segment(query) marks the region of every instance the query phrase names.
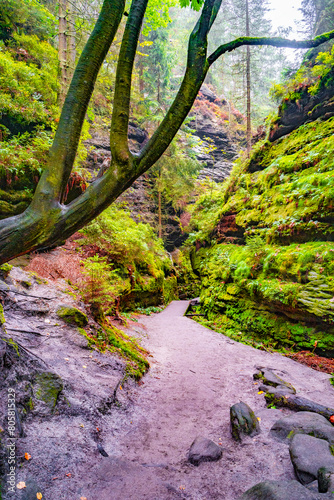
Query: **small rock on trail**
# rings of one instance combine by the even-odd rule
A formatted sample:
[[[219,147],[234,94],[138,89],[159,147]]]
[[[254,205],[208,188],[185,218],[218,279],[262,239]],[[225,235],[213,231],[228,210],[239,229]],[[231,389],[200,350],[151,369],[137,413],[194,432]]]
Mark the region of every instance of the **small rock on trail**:
[[[212,441],[206,438],[198,436],[193,442],[190,448],[188,455],[188,461],[192,464],[196,466],[203,462],[214,462],[219,460],[222,456],[222,449]]]

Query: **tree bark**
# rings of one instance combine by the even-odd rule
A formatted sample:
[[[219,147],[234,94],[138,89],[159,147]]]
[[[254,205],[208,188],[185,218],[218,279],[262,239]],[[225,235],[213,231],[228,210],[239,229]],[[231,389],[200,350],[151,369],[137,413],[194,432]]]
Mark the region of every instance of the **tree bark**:
[[[66,16],[67,8],[67,0],[59,0],[59,13],[58,36],[58,54],[60,74],[60,90],[58,100],[61,107],[64,103],[67,89],[67,34],[66,36],[67,24]]]
[[[74,73],[76,56],[76,41],[75,37],[76,35],[76,31],[74,11],[73,7],[77,6],[76,5],[76,0],[71,0],[68,4],[67,27],[67,81],[70,82]]]
[[[158,193],[158,237],[161,238],[162,238],[162,215],[161,198],[161,192],[159,188]]]
[[[144,89],[144,73],[143,56],[140,56],[138,63],[139,79],[139,91],[142,97],[143,97]],[[141,31],[139,38],[139,43],[142,44],[143,42],[143,36]]]
[[[247,154],[249,155],[251,148],[251,137],[252,133],[251,128],[251,72],[250,65],[251,59],[250,46],[247,46],[246,49],[246,117],[247,123],[246,128]],[[246,0],[246,36],[249,37],[250,35],[250,30],[249,7],[249,0]]]

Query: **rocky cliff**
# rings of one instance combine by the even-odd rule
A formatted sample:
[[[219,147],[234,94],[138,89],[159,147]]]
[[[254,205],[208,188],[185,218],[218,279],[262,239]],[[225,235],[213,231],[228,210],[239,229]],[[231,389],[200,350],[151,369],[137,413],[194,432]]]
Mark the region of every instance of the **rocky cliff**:
[[[330,356],[334,354],[334,138],[334,117],[326,110],[334,93],[333,82],[319,86],[319,93],[316,97],[305,93],[299,104],[294,100],[288,101],[270,130],[270,141],[258,142],[249,159],[237,163],[227,184],[215,194],[203,198],[198,202],[197,213],[193,219],[193,266],[202,279],[202,307],[211,326],[236,338],[244,338],[260,346],[308,349]],[[289,111],[294,110],[292,119],[289,123]]]
[[[219,183],[224,181],[230,174],[233,164],[245,142],[244,124],[245,118],[235,108],[224,99],[220,99],[209,86],[203,85],[199,94],[189,115],[190,120],[187,125],[192,134],[200,140],[195,147],[196,158],[204,165],[199,174],[199,179],[209,178]],[[157,228],[158,224],[158,211],[157,204],[152,195],[152,183],[149,174],[144,174],[118,199],[118,203],[125,203],[130,210],[135,220],[146,222]],[[110,161],[109,131],[93,133],[91,138],[85,143],[89,151],[86,166],[92,175],[92,180],[97,175],[101,175],[108,166]],[[165,244],[168,251],[181,246],[187,238],[187,234],[183,232],[179,220],[181,213],[176,213],[172,206],[168,206],[164,214],[163,229]],[[135,122],[131,121],[129,125],[129,136],[130,148],[137,153],[148,140],[148,133]]]
[[[199,175],[199,179],[207,177],[217,182],[222,182],[228,177],[232,169],[233,163],[237,158],[240,151],[245,145],[245,117],[233,107],[233,105],[223,98],[219,98],[208,85],[203,85],[190,113],[191,120],[189,125],[192,129],[192,133],[202,141],[197,148],[197,159],[203,163],[203,168]]]

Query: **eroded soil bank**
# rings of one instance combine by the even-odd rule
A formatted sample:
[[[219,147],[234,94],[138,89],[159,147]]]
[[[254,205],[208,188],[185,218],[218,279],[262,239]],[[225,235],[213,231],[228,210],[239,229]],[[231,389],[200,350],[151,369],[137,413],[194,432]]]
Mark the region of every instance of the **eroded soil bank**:
[[[294,479],[294,474],[287,445],[275,440],[267,433],[275,421],[290,410],[267,409],[263,397],[252,377],[258,365],[277,369],[276,373],[292,384],[300,395],[329,406],[334,406],[334,391],[329,381],[329,375],[318,372],[280,355],[263,352],[233,341],[198,324],[183,316],[188,302],[173,302],[160,314],[142,318],[131,331],[151,353],[149,371],[138,386],[129,380],[117,392],[119,404],[106,405],[123,373],[121,363],[111,356],[89,351],[83,337],[72,327],[56,326],[53,319],[52,334],[30,346],[30,350],[46,362],[49,369],[61,376],[64,386],[54,413],[32,415],[23,421],[25,437],[17,437],[17,481],[25,481],[28,487],[7,498],[36,499],[36,490],[41,492],[45,500],[78,500],[82,497],[88,500],[164,500],[178,498],[198,500],[226,499],[233,500],[253,485],[263,480]],[[237,444],[231,438],[229,424],[229,407],[240,401],[249,404],[260,419],[261,434]],[[223,455],[219,462],[203,463],[196,467],[187,462],[186,454],[193,440],[199,434],[222,445]],[[41,326],[51,327],[40,316]],[[23,458],[27,452],[33,457],[28,461]],[[30,329],[38,327],[35,319]]]

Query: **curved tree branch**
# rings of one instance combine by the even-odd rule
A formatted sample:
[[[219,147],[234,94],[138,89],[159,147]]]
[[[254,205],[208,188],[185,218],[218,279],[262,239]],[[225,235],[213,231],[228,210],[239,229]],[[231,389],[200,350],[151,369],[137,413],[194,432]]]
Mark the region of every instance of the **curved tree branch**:
[[[117,67],[113,110],[110,135],[110,142],[111,152],[114,159],[120,162],[126,161],[130,155],[128,147],[128,127],[130,108],[130,101],[132,74],[138,41],[143,19],[147,6],[148,0],[136,0],[132,2],[122,41]]]
[[[215,50],[208,58],[208,62],[210,66],[223,54],[234,50],[242,46],[259,46],[263,45],[270,46],[291,48],[300,49],[306,49],[316,47],[334,38],[334,30],[316,37],[312,40],[298,41],[285,39],[277,37],[242,37],[222,45]]]

